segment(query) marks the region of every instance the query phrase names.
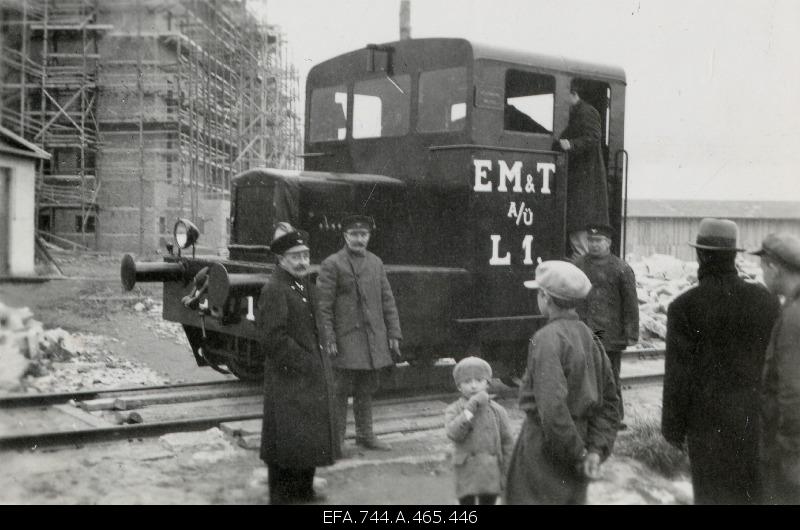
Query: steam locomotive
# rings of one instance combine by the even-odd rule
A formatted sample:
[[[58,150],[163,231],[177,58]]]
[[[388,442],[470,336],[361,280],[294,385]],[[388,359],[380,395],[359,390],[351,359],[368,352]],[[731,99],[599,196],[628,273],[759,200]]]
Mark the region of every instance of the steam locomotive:
[[[603,125],[602,149],[608,173],[610,219],[617,235],[613,248],[620,249],[627,165],[623,142],[626,77],[620,68],[486,46],[461,39],[435,38],[402,40],[352,51],[316,65],[308,74],[305,105],[304,170],[250,169],[232,180],[229,257],[187,255],[200,234],[190,220],[177,220],[174,248],[162,263],[136,263],[129,254],[123,258],[121,276],[126,289],[145,281],[164,281],[163,318],[183,325],[198,364],[228,371],[245,380],[262,377],[264,355],[254,314],[257,298],[276,261],[268,248],[276,224],[285,221],[310,233],[312,268],[341,247],[341,219],[350,212],[371,215],[376,222],[369,248],[383,259],[398,307],[404,335],[403,354],[413,365],[425,367],[439,357],[479,355],[490,361],[499,377],[512,377],[524,371],[527,339],[543,322],[532,293],[523,287],[540,260],[563,258],[567,251],[565,224],[567,190],[565,154],[552,150],[553,141],[568,122],[570,84],[577,79],[586,89],[582,97],[599,111]]]

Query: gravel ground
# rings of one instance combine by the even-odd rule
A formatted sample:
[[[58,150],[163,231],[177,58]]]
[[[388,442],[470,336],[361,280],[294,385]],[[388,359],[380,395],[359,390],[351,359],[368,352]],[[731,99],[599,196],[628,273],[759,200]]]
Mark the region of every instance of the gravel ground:
[[[266,469],[254,449],[245,449],[216,429],[203,432],[80,447],[2,453],[3,472],[0,476],[0,504],[262,504],[268,501]],[[46,374],[28,381],[33,391],[63,390],[72,388],[225,379],[221,374],[196,367],[179,327],[160,320],[160,284],[137,287],[133,294],[122,292],[118,278],[119,256],[83,256],[67,254],[60,259],[66,274],[74,278],[41,284],[0,284],[0,300],[9,305],[29,307],[46,328],[61,327],[81,339],[86,348],[80,355],[51,367]],[[442,429],[385,437],[394,447],[393,452],[367,452],[318,471],[319,485],[332,504],[455,504],[453,478],[448,458],[449,444]],[[603,467],[603,478],[590,487],[590,502],[598,504],[683,504],[691,501],[691,487],[685,478],[668,480],[630,458],[613,456]],[[660,417],[660,387],[625,389],[627,423],[632,424]],[[512,401],[503,403],[512,411],[513,428],[519,429],[521,418]],[[620,434],[618,446],[631,434],[627,431]],[[140,302],[142,311],[133,309]]]

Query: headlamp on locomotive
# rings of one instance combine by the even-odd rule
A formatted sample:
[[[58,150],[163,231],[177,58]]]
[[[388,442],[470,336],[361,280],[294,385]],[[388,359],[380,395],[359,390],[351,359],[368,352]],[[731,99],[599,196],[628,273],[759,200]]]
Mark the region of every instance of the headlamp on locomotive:
[[[369,248],[382,258],[396,298],[404,333],[403,354],[420,361],[477,354],[490,360],[499,376],[518,374],[524,366],[527,340],[543,321],[531,292],[522,287],[540,261],[566,256],[567,155],[551,148],[569,119],[570,87],[580,81],[584,99],[599,111],[603,124],[602,147],[609,183],[609,217],[617,235],[621,230],[626,158],[623,146],[625,76],[622,69],[525,52],[496,49],[460,39],[411,39],[363,48],[328,60],[311,69],[306,85],[305,170],[251,169],[235,177],[232,186],[230,258],[168,256],[158,273],[144,273],[141,264],[123,261],[123,270],[137,281],[164,281],[164,319],[182,323],[198,361],[249,378],[261,377],[263,358],[253,309],[261,288],[276,264],[268,246],[276,225],[282,221],[309,232],[312,268],[341,247],[341,218],[358,212],[376,219]],[[179,220],[174,230],[176,245],[182,250],[196,243],[198,232],[188,220]]]

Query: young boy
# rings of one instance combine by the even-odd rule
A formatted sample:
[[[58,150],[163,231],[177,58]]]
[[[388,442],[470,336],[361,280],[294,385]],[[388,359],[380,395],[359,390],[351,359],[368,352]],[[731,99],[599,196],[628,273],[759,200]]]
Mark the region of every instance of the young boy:
[[[459,362],[454,369],[453,375],[457,386],[462,395],[460,399],[448,406],[445,412],[445,426],[447,435],[455,444],[453,458],[457,496],[461,505],[487,504],[494,505],[504,486],[505,473],[513,445],[508,416],[504,408],[489,398],[487,391],[492,374],[490,365],[482,359],[475,357],[467,357]]]
[[[525,282],[525,287],[538,290],[538,307],[549,322],[534,334],[530,342],[526,371],[519,394],[520,409],[527,413],[509,465],[506,498],[507,504],[585,504],[589,479],[599,478],[600,462],[610,454],[616,436],[618,420],[618,399],[610,363],[601,345],[587,325],[580,321],[575,308],[577,301],[586,297],[591,288],[591,283],[584,273],[571,263],[560,261],[545,261],[536,268],[536,280]]]

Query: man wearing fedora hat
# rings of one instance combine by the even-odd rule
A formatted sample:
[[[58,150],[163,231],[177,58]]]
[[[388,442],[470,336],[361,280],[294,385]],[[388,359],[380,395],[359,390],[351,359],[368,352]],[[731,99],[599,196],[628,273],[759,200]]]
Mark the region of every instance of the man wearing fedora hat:
[[[772,294],[781,296],[784,300],[780,315],[773,329],[765,357],[765,365],[762,382],[762,433],[760,447],[760,456],[765,504],[800,504],[800,239],[793,234],[769,234],[763,241],[761,249],[753,253],[761,257],[761,265],[765,284]]]
[[[262,289],[257,304],[257,325],[265,353],[264,402],[260,456],[268,467],[268,479],[271,504],[299,503],[325,499],[313,490],[313,480],[316,466],[332,465],[340,449],[336,442],[333,373],[329,358],[320,348],[317,325],[316,294],[314,285],[308,278],[310,263],[308,235],[289,226],[278,229],[270,247],[278,265]]]
[[[578,307],[578,313],[587,324],[600,338],[611,362],[619,399],[620,430],[627,428],[623,422],[624,413],[620,383],[620,375],[622,351],[638,342],[639,330],[639,310],[635,276],[631,267],[623,260],[611,253],[613,230],[610,226],[601,224],[591,224],[586,227],[588,235],[589,253],[575,259],[574,264],[584,272],[592,283],[592,288],[587,297]]]
[[[592,286],[586,275],[571,263],[563,261],[544,261],[536,267],[535,280],[525,282],[525,288],[537,289],[537,301],[540,312],[549,320],[530,340],[526,371],[519,391],[519,407],[526,415],[509,463],[506,492],[506,504],[585,504],[589,480],[599,478],[601,462],[611,454],[617,433],[618,415],[617,393],[610,364],[601,344],[587,325],[580,320],[575,310],[576,304],[587,296]]]
[[[389,367],[400,360],[400,342],[402,338],[398,313],[392,291],[381,259],[366,249],[375,223],[372,218],[364,215],[349,215],[342,220],[344,246],[322,262],[318,278],[320,317],[320,326],[326,351],[331,356],[336,376],[338,439],[344,455],[344,439],[346,430],[347,400],[349,395],[353,395],[353,408],[357,444],[368,449],[390,450],[389,445],[374,436],[372,425],[372,397],[379,387],[379,370]]]
[[[663,390],[662,432],[667,441],[679,447],[688,441],[695,504],[752,504],[760,501],[761,488],[758,472],[758,389],[769,334],[778,313],[778,301],[763,286],[745,281],[738,276],[735,264],[739,227],[731,220],[707,218],[701,221],[695,243],[689,243],[697,252],[699,285],[678,296],[668,307],[665,370]]]

